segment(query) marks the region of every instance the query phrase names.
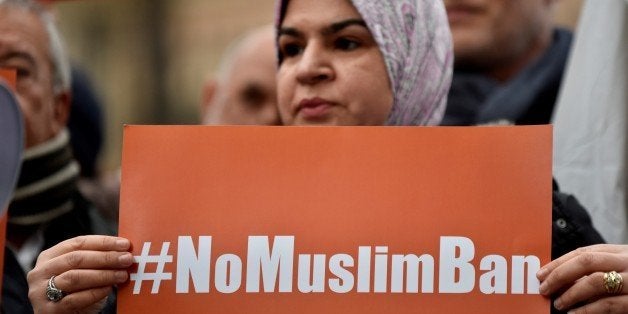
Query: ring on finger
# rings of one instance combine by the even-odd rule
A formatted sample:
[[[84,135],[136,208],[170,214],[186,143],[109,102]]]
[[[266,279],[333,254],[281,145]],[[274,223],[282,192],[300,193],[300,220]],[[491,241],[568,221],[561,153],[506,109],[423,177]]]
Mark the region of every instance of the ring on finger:
[[[603,284],[605,289],[608,294],[618,294],[622,291],[623,287],[623,278],[620,274],[615,271],[612,271],[604,273],[603,282]]]
[[[57,288],[54,281],[55,276],[53,275],[48,281],[46,289],[46,296],[50,301],[55,302],[59,302],[65,295],[65,294],[62,290]]]

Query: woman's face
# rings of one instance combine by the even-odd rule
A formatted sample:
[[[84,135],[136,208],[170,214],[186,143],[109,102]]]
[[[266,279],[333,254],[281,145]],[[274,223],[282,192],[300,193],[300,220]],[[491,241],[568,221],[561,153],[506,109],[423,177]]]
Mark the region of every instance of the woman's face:
[[[279,33],[279,49],[283,59],[278,72],[278,98],[280,114],[285,125],[384,125],[393,105],[393,97],[383,57],[369,30],[354,6],[347,0],[290,0]]]

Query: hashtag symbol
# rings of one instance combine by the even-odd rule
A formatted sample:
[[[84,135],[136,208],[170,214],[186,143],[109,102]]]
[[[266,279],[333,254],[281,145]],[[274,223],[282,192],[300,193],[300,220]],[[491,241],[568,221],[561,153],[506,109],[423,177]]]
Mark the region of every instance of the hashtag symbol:
[[[140,256],[134,256],[135,263],[138,263],[138,267],[137,272],[130,275],[130,280],[135,281],[135,284],[133,290],[133,294],[140,294],[142,283],[144,280],[153,282],[151,294],[158,294],[162,280],[172,280],[172,273],[164,273],[164,267],[166,263],[171,263],[173,259],[172,255],[168,255],[170,242],[165,242],[162,244],[161,253],[158,255],[150,255],[151,242],[145,242]],[[146,263],[157,263],[157,270],[153,273],[145,273]]]

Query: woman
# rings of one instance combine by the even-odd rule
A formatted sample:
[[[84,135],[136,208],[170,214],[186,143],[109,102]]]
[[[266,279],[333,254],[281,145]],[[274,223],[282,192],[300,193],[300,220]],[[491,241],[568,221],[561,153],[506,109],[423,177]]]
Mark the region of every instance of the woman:
[[[285,125],[309,125],[316,124],[341,125],[434,125],[439,123],[443,114],[452,71],[451,35],[440,3],[432,1],[390,1],[377,3],[365,1],[354,1],[355,7],[348,1],[290,1],[288,5],[280,5],[278,36],[280,66],[278,74],[278,98],[280,114]],[[338,3],[342,5],[346,12],[337,12]],[[330,10],[337,14],[335,20],[330,18]]]
[[[451,42],[444,10],[441,1],[425,0],[391,0],[387,1],[353,0],[293,0],[281,2],[278,11],[278,44],[279,50],[278,97],[282,120],[289,125],[424,125],[437,124],[442,116],[451,77]],[[113,285],[126,281],[128,277],[126,270],[132,263],[128,250],[131,244],[126,239],[97,236],[91,236],[66,241],[41,254],[35,268],[29,275],[30,298],[37,313],[93,312],[98,310]],[[585,306],[589,313],[601,312],[608,301],[628,301],[605,292],[600,271],[616,270],[621,273],[628,271],[622,262],[628,259],[628,253],[623,247],[597,246],[571,253],[547,265],[538,275],[543,281],[542,292],[548,296],[567,289],[557,300],[561,308],[566,309],[581,301],[592,300]],[[46,287],[52,282],[66,293],[56,302],[46,298]]]

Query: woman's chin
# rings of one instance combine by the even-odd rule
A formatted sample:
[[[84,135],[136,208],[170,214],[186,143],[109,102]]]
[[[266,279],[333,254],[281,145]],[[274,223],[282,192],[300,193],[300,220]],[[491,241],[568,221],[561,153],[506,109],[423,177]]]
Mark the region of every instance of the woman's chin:
[[[344,125],[341,123],[341,119],[339,119],[333,115],[306,116],[300,115],[296,117],[294,125],[305,126],[337,126]]]

